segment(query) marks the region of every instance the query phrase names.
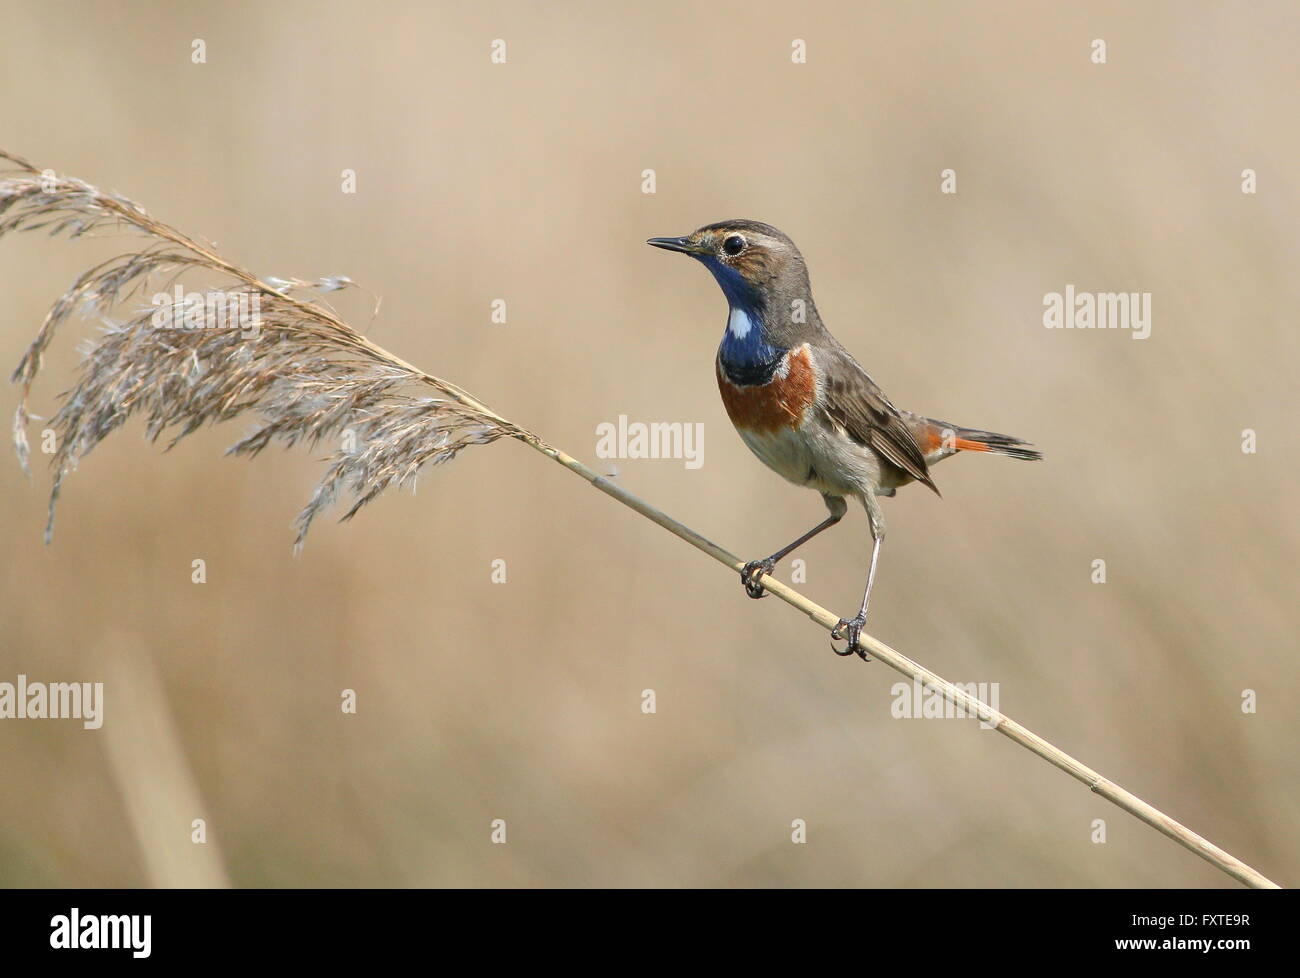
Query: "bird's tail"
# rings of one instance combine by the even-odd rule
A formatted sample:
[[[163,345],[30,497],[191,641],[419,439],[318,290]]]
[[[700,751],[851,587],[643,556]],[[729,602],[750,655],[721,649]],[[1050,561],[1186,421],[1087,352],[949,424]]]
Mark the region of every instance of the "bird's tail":
[[[991,452],[1025,460],[1038,460],[1043,458],[1043,453],[1026,446],[1030,443],[1007,435],[987,431],[957,427],[941,421],[929,419],[931,424],[941,432],[941,440],[947,435],[947,444],[959,451]]]

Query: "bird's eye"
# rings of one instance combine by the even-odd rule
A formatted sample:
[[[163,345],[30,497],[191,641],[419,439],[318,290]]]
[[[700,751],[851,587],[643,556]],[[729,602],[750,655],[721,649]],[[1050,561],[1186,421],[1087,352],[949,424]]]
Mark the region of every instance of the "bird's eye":
[[[723,243],[722,248],[725,254],[729,256],[735,256],[744,250],[746,242],[742,236],[738,235],[731,235],[726,238]]]

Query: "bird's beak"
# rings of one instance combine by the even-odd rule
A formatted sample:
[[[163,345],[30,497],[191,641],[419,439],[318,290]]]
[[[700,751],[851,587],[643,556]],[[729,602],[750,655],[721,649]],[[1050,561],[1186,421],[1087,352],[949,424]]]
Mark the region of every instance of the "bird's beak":
[[[685,237],[658,237],[648,239],[646,243],[652,246],[666,250],[688,254],[695,254],[700,250],[690,243],[689,239]]]

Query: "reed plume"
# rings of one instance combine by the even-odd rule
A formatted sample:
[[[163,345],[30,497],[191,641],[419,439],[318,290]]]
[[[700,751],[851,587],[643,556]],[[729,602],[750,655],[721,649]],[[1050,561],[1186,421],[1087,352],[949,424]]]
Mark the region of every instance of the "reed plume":
[[[256,427],[227,453],[253,457],[276,440],[287,446],[338,442],[315,491],[296,519],[296,547],[300,548],[315,517],[345,495],[345,521],[388,488],[413,485],[422,467],[450,462],[463,448],[521,434],[521,430],[465,398],[458,388],[407,364],[366,339],[319,302],[298,297],[351,287],[351,280],[339,275],[315,280],[263,280],[151,216],[135,202],[76,179],[39,171],[25,159],[0,151],[10,167],[0,174],[0,234],[41,229],[74,237],[126,229],[150,239],[141,247],[87,270],[57,301],[13,374],[22,391],[12,427],[19,461],[29,474],[29,398],[46,350],[72,312],[104,321],[103,331],[90,347],[77,378],[50,423],[57,435],[46,537],[50,540],[60,491],[66,477],[95,446],[134,415],[143,417],[150,440],[166,437],[168,449],[204,425],[249,415]],[[139,302],[150,283],[194,272],[223,286],[222,302],[178,303],[170,307]],[[256,310],[255,318],[239,320],[229,315],[231,309]],[[111,317],[134,300],[136,305],[120,320]]]

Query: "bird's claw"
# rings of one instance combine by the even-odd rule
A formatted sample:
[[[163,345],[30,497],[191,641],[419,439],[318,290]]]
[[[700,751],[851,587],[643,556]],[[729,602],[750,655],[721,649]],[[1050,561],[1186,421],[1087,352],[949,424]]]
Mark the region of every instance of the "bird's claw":
[[[831,630],[832,649],[837,655],[846,656],[856,653],[865,661],[871,661],[864,648],[859,645],[859,639],[865,624],[866,619],[864,615],[860,615],[852,619],[840,619],[836,626]],[[847,639],[848,645],[842,650],[835,647],[834,640]]]
[[[765,597],[767,593],[760,582],[761,577],[772,573],[775,564],[770,558],[750,562],[745,565],[740,574],[742,582],[749,597],[753,599],[759,599]]]

